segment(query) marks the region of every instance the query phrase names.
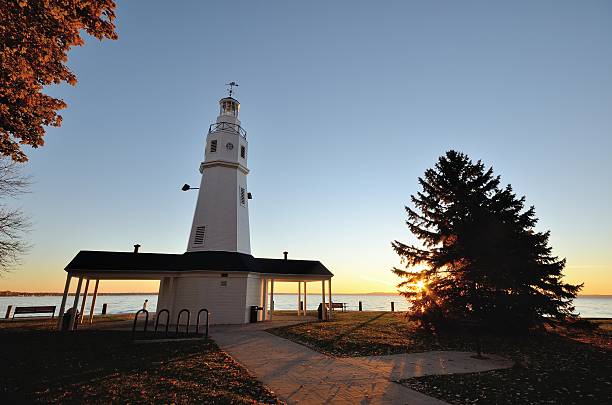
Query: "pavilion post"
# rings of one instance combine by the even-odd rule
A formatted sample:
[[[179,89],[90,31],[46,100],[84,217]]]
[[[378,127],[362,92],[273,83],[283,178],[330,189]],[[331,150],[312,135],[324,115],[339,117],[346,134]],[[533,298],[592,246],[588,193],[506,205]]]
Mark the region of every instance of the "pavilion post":
[[[68,272],[65,287],[61,303],[60,308],[58,315],[58,322],[57,326],[58,330],[61,329],[63,314],[64,314],[65,306],[67,300],[69,289],[72,276]]]
[[[330,319],[333,313],[332,295],[331,284],[331,277],[328,281],[328,298],[330,311],[329,312],[329,317]]]
[[[89,322],[92,323],[93,321],[94,314],[94,310],[96,302],[98,290],[99,283],[99,279],[96,279],[92,301],[90,311]]]
[[[76,313],[80,294],[81,286],[82,286],[83,276],[80,276],[78,281],[77,288],[75,294],[74,302],[73,302],[71,318],[70,319],[69,330],[74,330],[74,328],[76,320]]]
[[[263,284],[263,277],[262,279],[260,275],[259,297],[259,301],[258,305],[263,308],[264,308],[263,302],[264,304]],[[260,315],[258,310],[258,321],[263,321],[264,319],[263,311],[262,309],[261,313]]]
[[[304,300],[303,313],[305,317],[307,314],[307,283],[308,282],[304,281],[304,297],[303,302]]]
[[[81,305],[81,309],[79,315],[79,323],[82,323],[84,318],[84,312],[88,293],[88,289],[90,281],[87,277],[83,295],[83,299]]]
[[[301,303],[302,299],[301,292],[301,281],[298,281],[298,290],[297,309],[297,315],[300,316],[301,314]]]
[[[273,317],[274,305],[274,278],[271,278],[270,295],[270,313],[269,318],[271,321]]]
[[[323,320],[327,320],[327,310],[326,306],[325,289],[325,280],[322,280],[322,316]]]
[[[263,282],[264,280],[263,287],[263,321],[268,320],[268,279],[264,277]]]

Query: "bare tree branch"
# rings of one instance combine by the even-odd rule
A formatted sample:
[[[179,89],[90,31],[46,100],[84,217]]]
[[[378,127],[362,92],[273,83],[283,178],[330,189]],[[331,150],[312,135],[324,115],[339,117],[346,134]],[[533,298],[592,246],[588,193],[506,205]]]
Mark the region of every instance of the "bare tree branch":
[[[10,196],[13,197],[25,193],[30,185],[31,181],[30,177],[23,174],[20,167],[9,159],[5,158],[0,158],[0,199]]]
[[[0,158],[0,277],[5,273],[10,271],[16,265],[20,262],[20,258],[25,254],[29,247],[25,237],[30,228],[30,224],[29,220],[20,209],[7,206],[4,200],[8,198],[14,198],[26,192],[30,184],[30,178],[22,173],[21,169],[17,164],[6,158]]]

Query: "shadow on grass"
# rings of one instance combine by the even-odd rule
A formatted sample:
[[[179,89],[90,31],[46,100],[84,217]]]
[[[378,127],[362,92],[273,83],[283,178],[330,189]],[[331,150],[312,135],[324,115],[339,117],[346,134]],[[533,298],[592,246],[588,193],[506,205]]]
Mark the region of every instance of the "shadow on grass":
[[[185,334],[169,333],[169,339],[161,341],[134,342],[129,319],[124,330],[92,329],[85,325],[79,330],[69,333],[55,331],[57,321],[47,320],[28,320],[21,322],[6,322],[0,326],[0,404],[43,403],[201,403],[206,404],[279,403],[274,394],[254,378],[211,340],[206,338],[184,339]],[[123,323],[108,322],[110,327],[124,327]],[[162,337],[148,332],[147,338]],[[140,332],[135,337],[143,337]]]
[[[431,396],[454,403],[505,404],[600,404],[609,403],[612,396],[612,352],[606,348],[578,341],[570,337],[548,332],[519,338],[511,337],[492,339],[490,348],[496,353],[515,360],[514,368],[474,373],[418,377],[401,381],[402,384]]]
[[[218,350],[215,344],[207,339],[190,342],[133,344],[131,332],[83,330],[69,333],[42,331],[0,332],[0,362],[5,366],[0,368],[0,379],[3,383],[0,389],[0,395],[6,398],[20,399],[26,401],[36,400],[40,394],[62,390],[68,386],[91,385],[117,374],[134,374],[153,368],[162,363],[175,362],[204,353]]]
[[[328,342],[332,343],[337,343],[345,337],[350,335],[366,327],[370,324],[382,317],[386,315],[385,313],[381,313],[363,322],[358,323],[354,326],[339,334]]]

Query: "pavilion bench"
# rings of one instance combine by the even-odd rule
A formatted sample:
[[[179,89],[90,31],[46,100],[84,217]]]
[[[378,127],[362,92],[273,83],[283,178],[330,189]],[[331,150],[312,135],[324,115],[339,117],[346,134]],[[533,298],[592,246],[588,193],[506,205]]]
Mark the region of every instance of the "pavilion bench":
[[[333,302],[331,304],[331,308],[332,310],[338,308],[343,312],[347,309],[347,303]],[[329,308],[329,303],[326,303],[327,307]]]
[[[13,320],[17,314],[30,314],[47,313],[51,313],[51,318],[53,320],[56,306],[31,306],[27,307],[16,307],[13,314]]]

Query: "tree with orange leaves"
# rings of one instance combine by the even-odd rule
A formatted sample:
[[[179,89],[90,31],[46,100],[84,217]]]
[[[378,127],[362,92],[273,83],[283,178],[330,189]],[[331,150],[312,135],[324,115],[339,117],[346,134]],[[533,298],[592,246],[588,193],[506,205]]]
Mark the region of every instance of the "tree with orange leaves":
[[[111,0],[1,0],[0,5],[0,154],[9,157],[14,161],[23,162],[27,161],[27,157],[21,145],[28,145],[34,148],[44,145],[45,126],[60,126],[63,118],[56,112],[66,107],[66,103],[43,93],[43,86],[65,82],[75,86],[77,81],[76,76],[66,66],[69,50],[74,46],[84,45],[81,30],[100,40],[117,38],[114,25],[115,13],[115,3]]]

